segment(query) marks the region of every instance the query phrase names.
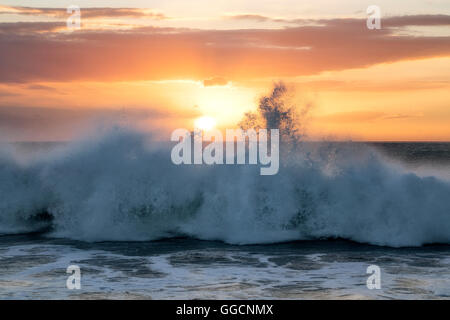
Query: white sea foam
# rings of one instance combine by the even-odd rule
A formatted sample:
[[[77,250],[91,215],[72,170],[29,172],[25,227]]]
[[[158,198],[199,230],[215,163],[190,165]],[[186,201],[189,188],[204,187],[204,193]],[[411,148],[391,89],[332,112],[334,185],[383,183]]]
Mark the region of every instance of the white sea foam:
[[[91,241],[110,240],[151,240],[165,237],[188,236],[200,239],[219,240],[234,244],[267,243],[306,239],[343,238],[371,244],[393,246],[418,246],[429,243],[450,243],[450,182],[437,176],[422,177],[390,164],[371,149],[359,145],[301,144],[297,150],[280,156],[281,165],[278,175],[260,177],[257,166],[245,165],[215,166],[175,166],[170,159],[170,146],[156,147],[149,136],[124,129],[113,129],[109,133],[84,141],[70,144],[63,149],[25,162],[17,160],[11,150],[0,149],[0,233],[20,233],[47,229],[54,236]]]

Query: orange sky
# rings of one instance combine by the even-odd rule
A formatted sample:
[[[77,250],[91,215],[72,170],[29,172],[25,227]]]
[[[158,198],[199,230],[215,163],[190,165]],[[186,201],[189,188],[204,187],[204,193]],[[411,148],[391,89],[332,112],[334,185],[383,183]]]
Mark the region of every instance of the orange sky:
[[[67,12],[61,1],[0,1],[0,140],[67,140],[100,123],[124,121],[140,128],[158,130],[162,137],[176,127],[191,128],[195,119],[203,115],[214,117],[219,127],[233,127],[244,113],[255,108],[258,96],[269,91],[273,82],[282,80],[295,88],[299,103],[310,103],[313,107],[308,118],[308,134],[311,139],[333,138],[339,139],[401,141],[450,140],[450,6],[444,1],[401,1],[391,4],[387,1],[379,1],[383,14],[381,30],[369,30],[366,26],[366,4],[349,0],[337,7],[330,1],[320,0],[318,5],[303,6],[293,1],[291,7],[275,7],[276,1],[218,1],[214,8],[181,10],[184,5],[178,1],[129,1],[128,6],[120,1],[98,1],[100,7],[81,7],[82,29],[70,32],[66,26]],[[204,0],[196,0],[190,3],[201,5]]]

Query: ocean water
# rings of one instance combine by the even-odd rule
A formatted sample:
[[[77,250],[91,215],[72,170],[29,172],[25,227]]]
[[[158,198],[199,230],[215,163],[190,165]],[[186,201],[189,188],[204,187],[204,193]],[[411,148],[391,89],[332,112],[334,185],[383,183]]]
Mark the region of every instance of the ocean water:
[[[328,142],[304,143],[294,152],[282,153],[280,172],[273,176],[260,176],[257,166],[174,166],[170,160],[170,149],[154,143],[150,137],[134,132],[119,130],[85,141],[67,144],[12,144],[0,146],[0,298],[7,299],[260,299],[450,299],[450,143],[344,143]],[[81,290],[69,290],[66,286],[68,265],[78,265],[81,270]],[[380,289],[369,289],[366,284],[370,264],[380,267]]]

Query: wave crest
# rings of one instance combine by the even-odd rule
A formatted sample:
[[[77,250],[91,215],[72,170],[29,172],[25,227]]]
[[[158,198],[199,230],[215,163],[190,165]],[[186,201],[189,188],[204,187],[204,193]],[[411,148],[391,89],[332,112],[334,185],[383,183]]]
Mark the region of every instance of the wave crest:
[[[260,176],[258,167],[249,165],[217,166],[172,165],[169,146],[157,146],[147,135],[120,129],[93,140],[68,145],[63,150],[39,157],[25,164],[3,149],[0,153],[0,232],[4,234],[46,230],[52,236],[91,241],[116,240],[152,240],[166,237],[185,236],[208,240],[219,240],[234,244],[269,243],[296,240],[334,238],[343,238],[371,244],[393,246],[418,246],[429,243],[450,243],[450,183],[437,177],[421,177],[390,164],[373,150],[358,144],[301,143],[296,153],[287,154],[278,174],[273,176]]]

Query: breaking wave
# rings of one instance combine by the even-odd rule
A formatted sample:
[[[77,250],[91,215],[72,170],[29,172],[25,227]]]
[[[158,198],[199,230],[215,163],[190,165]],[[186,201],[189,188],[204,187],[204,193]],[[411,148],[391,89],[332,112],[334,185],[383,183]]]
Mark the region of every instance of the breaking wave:
[[[418,246],[429,243],[450,243],[450,181],[436,177],[421,177],[387,161],[374,150],[359,144],[301,143],[297,152],[285,156],[278,174],[273,176],[260,176],[259,166],[251,165],[175,165],[170,161],[170,146],[157,146],[148,135],[124,129],[115,129],[104,135],[88,141],[72,143],[60,149],[27,161],[20,161],[14,152],[0,148],[0,234],[35,232],[47,232],[50,236],[92,241],[152,240],[166,237],[187,236],[199,239],[223,241],[234,244],[269,243],[295,240],[343,238],[365,243],[398,247],[405,246]]]
[[[370,147],[353,143],[303,143],[303,122],[309,106],[299,110],[293,103],[285,85],[279,82],[269,96],[261,97],[257,113],[247,113],[239,125],[243,128],[278,128],[282,137],[279,174],[261,177],[258,165],[173,165],[170,155],[171,146],[158,143],[148,135],[118,127],[107,132],[25,160],[7,146],[0,147],[0,234],[44,232],[51,236],[91,241],[153,240],[168,237],[186,236],[208,240],[219,240],[234,244],[269,243],[298,240],[341,238],[372,244],[398,247],[405,246],[418,246],[431,243],[450,243],[450,181],[439,173],[428,177],[422,177],[388,161]]]

